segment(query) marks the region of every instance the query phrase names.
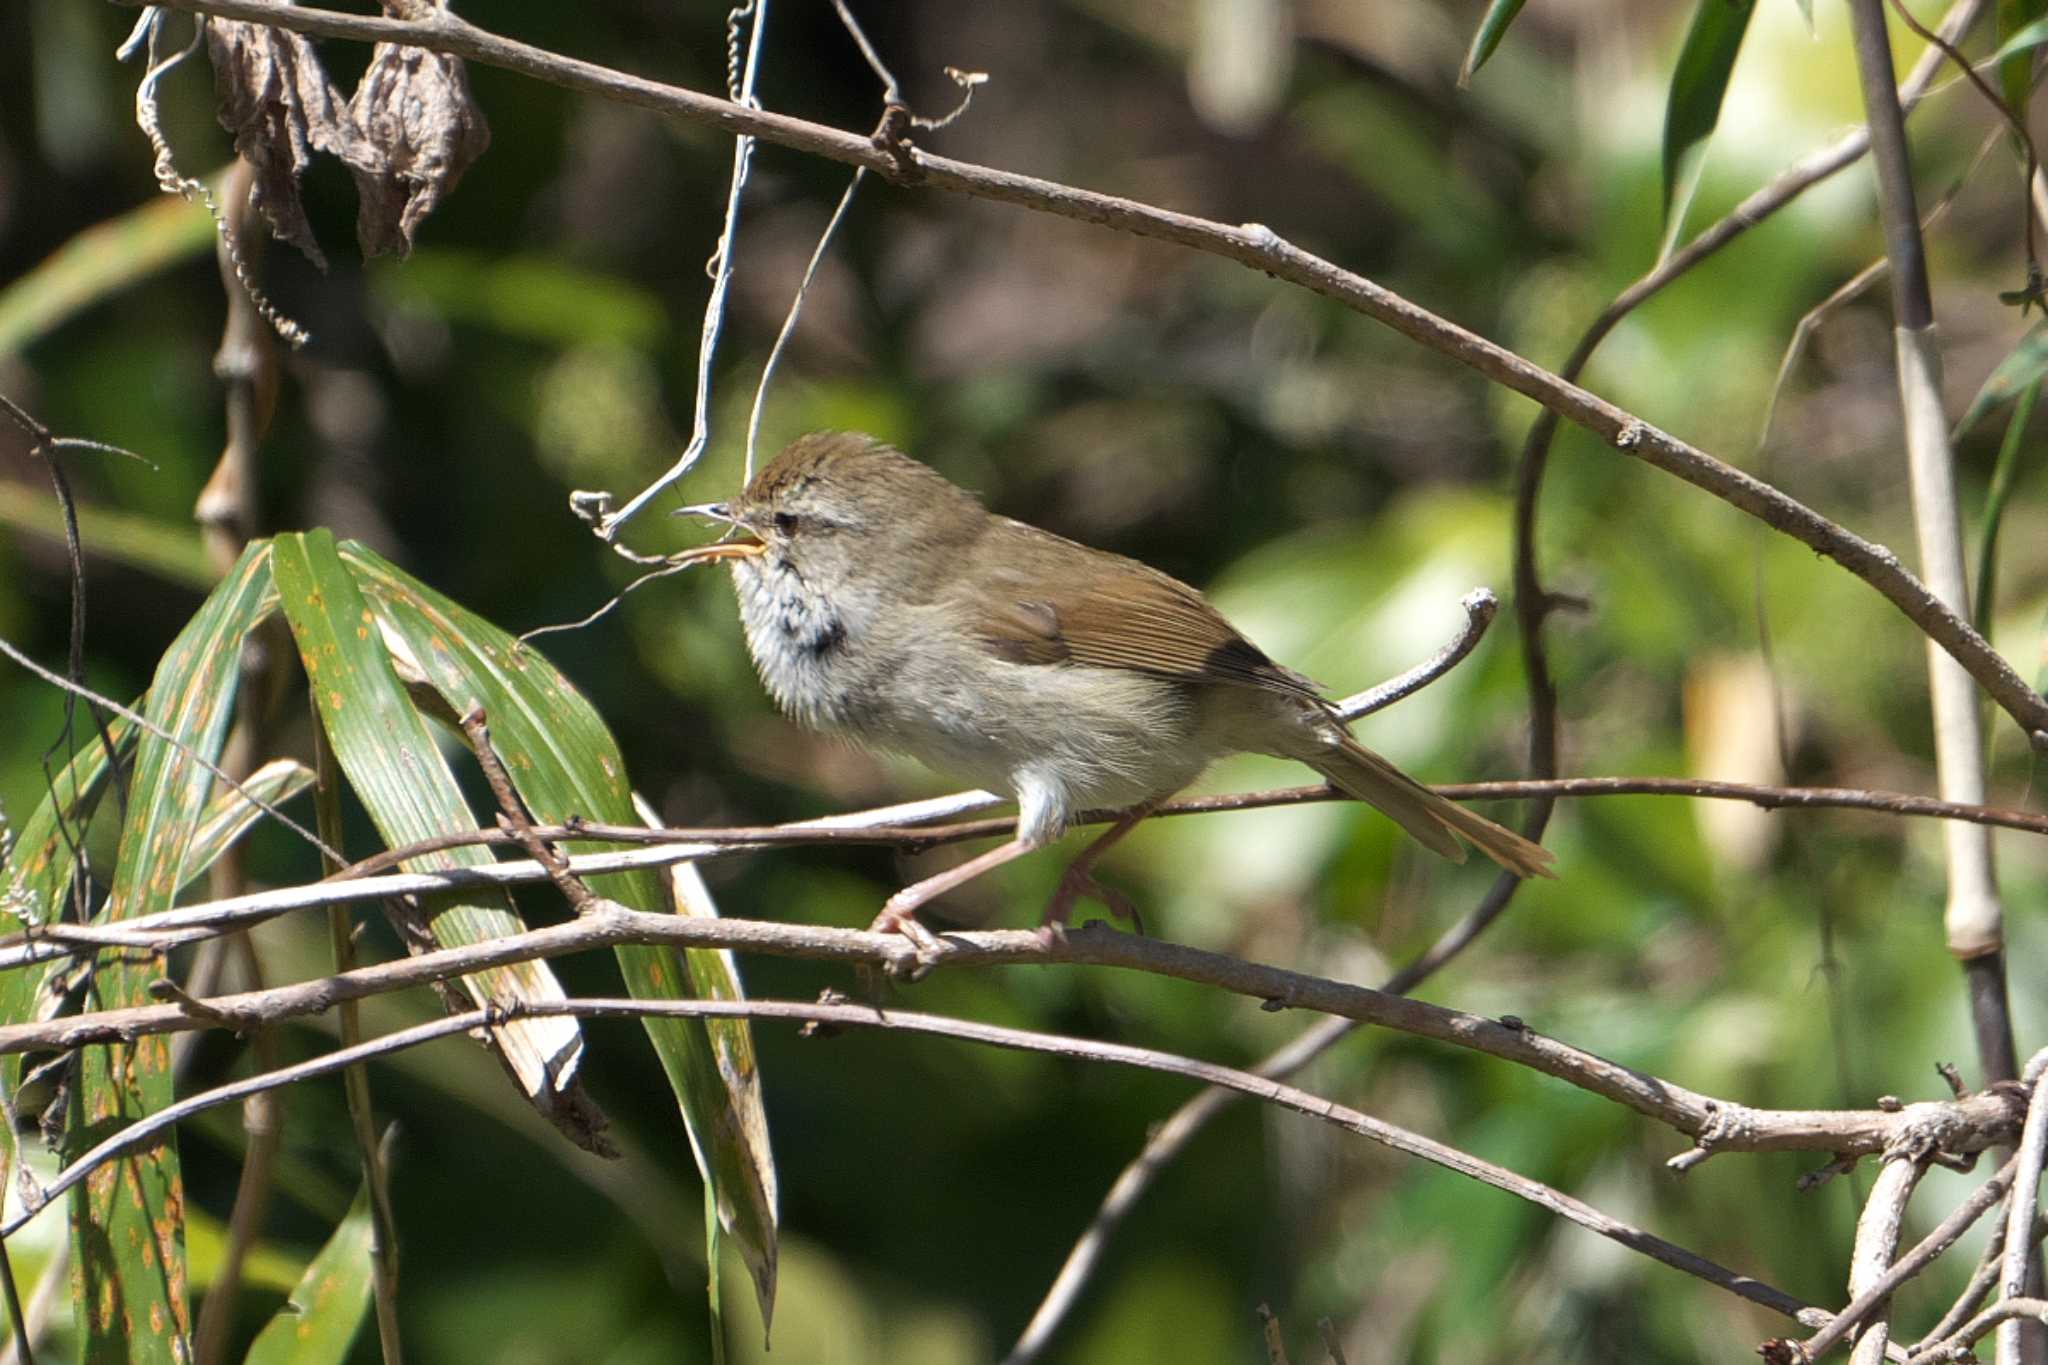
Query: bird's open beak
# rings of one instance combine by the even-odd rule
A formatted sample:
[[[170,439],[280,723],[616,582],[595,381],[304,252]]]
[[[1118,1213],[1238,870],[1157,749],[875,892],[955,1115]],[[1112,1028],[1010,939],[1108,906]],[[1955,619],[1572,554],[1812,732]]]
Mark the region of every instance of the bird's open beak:
[[[751,558],[762,554],[766,547],[758,539],[747,533],[725,503],[711,503],[680,507],[671,514],[677,516],[693,515],[707,517],[724,523],[741,531],[741,538],[717,542],[687,550],[671,557],[670,563],[680,566],[706,562]]]
[[[716,542],[681,552],[669,557],[669,564],[681,566],[713,561],[746,559],[758,556],[765,552],[765,547],[759,540],[749,539]]]

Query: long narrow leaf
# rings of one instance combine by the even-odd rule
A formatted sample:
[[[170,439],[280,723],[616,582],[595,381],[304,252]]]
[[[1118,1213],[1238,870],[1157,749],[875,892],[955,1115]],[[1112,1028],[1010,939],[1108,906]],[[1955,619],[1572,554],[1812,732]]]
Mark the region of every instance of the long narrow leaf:
[[[1717,124],[1725,93],[1754,8],[1754,0],[1700,0],[1675,68],[1668,95],[1663,148],[1663,203],[1667,228],[1674,222],[1674,205],[1688,195],[1699,165],[1698,154]]]
[[[572,815],[610,823],[631,823],[636,817],[621,751],[594,708],[544,656],[512,640],[505,632],[414,580],[363,547],[350,542],[340,550],[389,633],[454,712],[484,707],[494,743],[526,806],[541,821],[561,821]],[[649,1020],[645,1027],[679,1102],[693,1149],[717,1200],[721,1221],[749,1264],[766,1322],[772,1315],[776,1257],[776,1185],[750,1031],[743,1021]],[[711,950],[679,955],[666,947],[622,946],[616,952],[628,990],[640,998],[737,998],[740,984],[730,955]],[[590,879],[593,890],[638,910],[657,912],[678,908],[658,875],[641,871]],[[708,907],[708,894],[693,909]]]
[[[2004,57],[1998,64],[2000,83],[2008,106],[2024,119],[2031,90],[2034,58],[2031,52]],[[2014,36],[2048,16],[2048,0],[1997,0],[1995,35],[2002,47]]]
[[[1491,0],[1474,36],[1460,71],[1458,82],[1461,87],[1469,84],[1472,78],[1494,52],[1509,26],[1522,8],[1526,0]]]
[[[337,555],[331,533],[318,530],[276,537],[276,567],[280,599],[304,664],[315,704],[342,770],[384,840],[392,847],[477,828],[477,823],[425,721],[405,693],[367,602]],[[558,1122],[582,1057],[582,1035],[573,1018],[515,1019],[493,1028],[490,1034],[527,1097]],[[429,932],[439,945],[455,946],[516,934],[525,927],[503,892],[467,891],[426,899]],[[544,962],[490,969],[465,978],[463,984],[479,1005],[566,998]],[[404,865],[414,871],[487,864],[494,859],[482,848],[464,846],[412,859]]]
[[[2034,325],[2015,348],[1993,369],[1957,423],[1951,437],[1952,442],[1961,439],[1987,414],[2033,387],[2048,373],[2048,321]]]
[[[50,922],[62,918],[75,880],[80,873],[86,829],[112,769],[107,749],[96,735],[53,776],[48,794],[18,831],[6,867],[0,871],[0,933],[18,933],[26,924]],[[43,986],[58,963],[54,959],[0,973],[0,1023],[29,1023],[42,1005]],[[0,1055],[0,1093],[12,1100],[19,1088],[23,1059],[19,1054]],[[115,717],[106,731],[117,753],[128,753],[135,729],[131,723]],[[16,1150],[12,1134],[0,1154],[0,1182],[9,1177]]]
[[[174,739],[140,735],[106,918],[111,922],[168,908],[176,896],[214,777],[192,754],[217,759],[231,717],[242,639],[276,607],[268,545],[251,545],[163,656],[152,682],[145,714]],[[84,1361],[183,1362],[190,1325],[186,1292],[182,1216],[183,1194],[174,1132],[167,1132],[155,1142],[104,1167],[79,1186],[71,1202],[76,1311]],[[74,1094],[67,1150],[74,1152],[168,1103],[173,1096],[169,1046],[163,1037],[84,1049]],[[104,958],[92,983],[96,1008],[143,1004],[158,965]]]
[[[2008,423],[1987,495],[1981,538],[1975,596],[1974,624],[1979,633],[1988,638],[1995,613],[1997,582],[1997,548],[2004,511],[2018,476],[2020,446],[2040,392],[2039,379],[2021,393]]]
[[[371,1217],[366,1185],[360,1190],[346,1215],[308,1267],[285,1307],[279,1310],[260,1332],[245,1359],[245,1365],[338,1365],[345,1360],[366,1316],[371,1299],[373,1270]]]
[[[2019,58],[2048,42],[2048,18],[2041,18],[2025,25],[2002,42],[1992,59],[2003,70],[2006,64]]]
[[[207,871],[211,865],[262,819],[266,812],[249,798],[274,808],[307,788],[313,780],[313,771],[294,759],[281,758],[266,764],[240,782],[241,790],[225,789],[218,792],[201,817],[194,832],[192,849],[183,873],[183,883],[188,884]]]

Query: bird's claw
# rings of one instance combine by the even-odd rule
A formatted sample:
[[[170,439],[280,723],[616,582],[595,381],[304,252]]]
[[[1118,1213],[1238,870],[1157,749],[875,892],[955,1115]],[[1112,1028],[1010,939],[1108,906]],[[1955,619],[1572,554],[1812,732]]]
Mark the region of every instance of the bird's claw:
[[[1044,913],[1041,930],[1062,928],[1070,922],[1073,908],[1084,897],[1095,900],[1104,905],[1116,919],[1129,922],[1136,933],[1143,935],[1145,931],[1142,918],[1136,905],[1128,896],[1099,882],[1086,867],[1071,864],[1064,873]]]
[[[925,978],[950,949],[941,938],[917,920],[914,909],[896,906],[893,901],[887,904],[869,927],[869,933],[898,934],[909,941],[915,951],[914,957],[907,963],[901,958],[892,958],[886,965],[886,970],[892,978],[906,984],[918,982]]]

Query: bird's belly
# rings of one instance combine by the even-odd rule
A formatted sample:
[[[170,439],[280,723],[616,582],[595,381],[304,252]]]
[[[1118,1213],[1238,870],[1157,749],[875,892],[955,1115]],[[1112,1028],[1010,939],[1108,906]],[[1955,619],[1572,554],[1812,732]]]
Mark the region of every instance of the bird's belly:
[[[950,777],[1014,796],[1025,783],[1056,787],[1066,812],[1127,807],[1187,785],[1207,766],[1209,754],[1192,750],[1194,709],[1177,685],[1133,672],[1076,666],[1012,664],[978,653],[954,666],[930,653],[905,657],[902,685],[889,689],[889,701],[861,719],[863,740],[903,753]]]

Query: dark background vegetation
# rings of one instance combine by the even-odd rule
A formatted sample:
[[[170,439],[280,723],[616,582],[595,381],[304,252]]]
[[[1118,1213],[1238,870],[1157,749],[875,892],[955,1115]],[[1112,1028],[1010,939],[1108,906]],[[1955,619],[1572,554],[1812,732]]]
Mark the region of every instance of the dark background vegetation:
[[[768,409],[764,448],[817,426],[859,427],[893,439],[1012,514],[1151,561],[1206,588],[1268,650],[1346,693],[1409,665],[1453,632],[1468,588],[1507,590],[1510,462],[1535,409],[1339,307],[1219,260],[1005,207],[869,182],[822,273]],[[1230,3],[916,3],[859,7],[917,106],[948,106],[947,64],[991,73],[967,117],[926,141],[946,153],[1274,230],[1552,367],[1602,303],[1656,257],[1660,101],[1690,6],[1610,0],[1534,4],[1469,92],[1452,83],[1478,4],[1301,2],[1284,67],[1237,66],[1276,85],[1271,107],[1232,116],[1199,35]],[[400,262],[355,257],[352,190],[331,162],[311,175],[308,200],[331,272],[273,245],[265,282],[316,340],[292,361],[263,460],[271,529],[331,525],[511,630],[582,616],[631,575],[564,512],[570,488],[638,489],[688,436],[698,331],[731,152],[724,136],[473,67],[495,142]],[[1975,1064],[1956,971],[1942,948],[1938,829],[1843,813],[1765,815],[1639,797],[1565,807],[1551,827],[1561,869],[1424,994],[1535,1027],[1694,1088],[1760,1105],[1826,1107],[1937,1093],[1936,1060]],[[1778,1323],[1494,1192],[1290,1117],[1238,1107],[1169,1170],[1116,1243],[1055,1358],[1184,1364],[1261,1359],[1255,1305],[1270,1302],[1307,1358],[1317,1317],[1336,1319],[1352,1362],[1738,1359]],[[784,1269],[774,1359],[913,1364],[991,1359],[1007,1347],[1120,1166],[1187,1091],[1177,1081],[879,1034],[812,1042],[757,1028],[783,1193]],[[1553,626],[1568,772],[1779,777],[1757,607],[1767,605],[1793,780],[1932,792],[1921,640],[1875,593],[1721,505],[1567,430],[1545,492],[1539,544],[1554,585],[1591,603]],[[696,1361],[707,1352],[697,1180],[669,1092],[635,1024],[593,1024],[589,1082],[630,1151],[602,1168],[535,1124],[472,1045],[447,1041],[374,1070],[378,1109],[396,1120],[405,1331],[419,1360]],[[1588,376],[1593,388],[1891,545],[1910,546],[1884,295],[1837,313],[1785,392],[1771,452],[1754,453],[1773,371],[1796,319],[1880,250],[1867,172],[1858,167],[1744,239],[1620,329]],[[74,460],[87,544],[89,680],[132,697],[208,583],[188,511],[224,436],[211,362],[224,301],[204,248],[0,356],[0,388],[60,432],[126,445],[155,461]],[[1810,1299],[1839,1301],[1858,1187],[1792,1193],[1806,1159],[1725,1155],[1680,1180],[1661,1168],[1675,1137],[1603,1102],[1499,1063],[1396,1037],[1358,1037],[1314,1068],[1309,1087],[1464,1146]],[[933,777],[801,734],[774,714],[747,667],[726,584],[706,571],[642,590],[607,620],[546,646],[621,736],[638,785],[673,823],[768,822],[942,789]],[[1163,936],[1370,983],[1423,946],[1485,888],[1486,869],[1436,864],[1364,808],[1324,807],[1168,821],[1141,831],[1109,865]],[[72,0],[0,8],[0,290],[77,233],[152,198],[149,151],[130,120],[135,72],[111,59],[133,11]],[[1303,1023],[1196,987],[1075,969],[939,974],[902,997],[913,1006],[1251,1064]],[[1763,0],[1691,220],[1703,224],[1777,168],[1859,120],[1842,13],[1823,3],[1811,38],[1790,0]],[[733,491],[752,385],[843,170],[763,147],[749,192],[708,458],[680,491],[691,502]],[[2015,170],[1996,153],[1931,240],[1954,412],[2018,336]],[[1360,732],[1409,769],[1439,781],[1521,774],[1528,714],[1507,620],[1469,664]],[[724,86],[722,6],[507,0],[468,17],[537,44],[701,90]],[[281,1195],[248,1300],[253,1331],[337,1215],[357,1179],[337,1084],[291,1092]],[[882,851],[803,849],[712,868],[725,913],[858,925],[920,868]],[[0,434],[0,634],[52,664],[63,658],[68,586],[41,472]],[[853,129],[874,124],[876,84],[826,4],[776,0],[760,89],[767,106]],[[1996,641],[2033,674],[2048,591],[2042,499],[2025,488],[2007,527]],[[17,818],[38,799],[60,700],[13,670],[0,673],[0,799]],[[185,1133],[195,1282],[205,1284],[243,1139],[228,1113]],[[2048,861],[2003,836],[2017,1033],[2047,1024],[2036,943]],[[1951,90],[1912,124],[1926,186],[1946,187],[1989,124],[1974,96]],[[228,154],[199,62],[167,82],[166,121],[186,173],[210,174]],[[1048,854],[951,898],[959,923],[1029,924],[1061,863]],[[757,996],[858,988],[844,972],[763,958],[743,965]],[[261,938],[273,977],[317,972],[325,930],[280,923]],[[1993,802],[2032,795],[2024,746],[1995,718]],[[314,875],[303,849],[266,834],[253,870],[273,883]],[[1972,526],[1997,435],[1989,425],[1959,451]],[[609,956],[556,964],[572,993],[617,994]],[[1283,764],[1235,761],[1213,787],[1304,780]],[[195,1084],[251,1065],[226,1037],[203,1045]],[[656,551],[699,533],[648,515],[631,538]],[[304,698],[280,700],[281,746],[306,752]],[[730,1293],[739,1359],[759,1349],[744,1293]],[[435,1010],[425,996],[370,1011],[371,1029]],[[321,45],[345,86],[366,53]],[[291,1055],[330,1045],[310,1024],[285,1035]]]

